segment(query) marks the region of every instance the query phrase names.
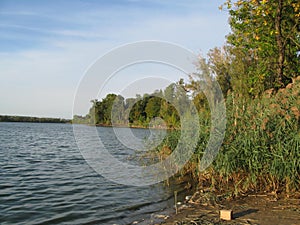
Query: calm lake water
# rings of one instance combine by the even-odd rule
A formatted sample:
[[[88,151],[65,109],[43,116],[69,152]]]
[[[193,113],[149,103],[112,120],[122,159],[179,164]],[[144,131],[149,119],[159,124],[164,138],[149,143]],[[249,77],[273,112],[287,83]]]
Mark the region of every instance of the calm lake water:
[[[172,209],[174,190],[182,190],[180,186],[172,185],[168,188],[162,183],[150,186],[142,187],[126,186],[114,183],[97,174],[84,160],[76,144],[73,133],[72,125],[68,124],[8,123],[0,123],[0,224],[124,224],[130,224],[134,221],[144,221],[139,224],[148,224],[150,220],[154,218],[156,214],[161,214],[163,210]],[[132,154],[132,150],[125,147],[120,149],[121,143],[111,137],[114,132],[112,128],[98,127],[98,131],[102,138],[108,137],[109,142],[106,146],[113,154],[125,157]],[[150,131],[143,129],[134,129],[134,133],[141,138],[148,136]]]

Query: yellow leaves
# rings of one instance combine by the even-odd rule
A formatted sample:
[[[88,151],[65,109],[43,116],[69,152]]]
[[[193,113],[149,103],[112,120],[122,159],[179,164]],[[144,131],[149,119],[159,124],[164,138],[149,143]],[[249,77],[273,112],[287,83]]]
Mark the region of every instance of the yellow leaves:
[[[261,2],[263,5],[267,3],[269,1],[267,0],[262,0],[262,2]]]
[[[255,35],[255,39],[258,40],[261,38],[257,35]]]
[[[242,41],[243,43],[243,38],[241,37],[240,37],[236,40],[241,43]]]
[[[294,9],[295,12],[299,12],[300,10],[300,3],[294,3],[292,4],[291,4]]]
[[[231,1],[228,1],[227,4],[227,8],[229,9],[233,8],[232,7]]]
[[[265,19],[264,24],[266,26],[268,24],[266,20]]]
[[[242,5],[244,3],[242,2],[244,1],[240,0],[236,2],[236,6],[238,6],[238,7]]]
[[[257,17],[258,16],[261,14],[261,10],[258,9],[256,13]]]
[[[294,3],[292,4],[291,4],[294,9],[295,14],[296,12],[295,16],[296,18],[300,18],[300,3]]]
[[[272,34],[278,35],[280,33],[277,31],[271,30],[270,33],[270,35],[274,35]]]
[[[223,7],[226,7],[229,11],[232,7],[232,0],[225,0],[227,1],[223,4],[219,6],[219,10],[223,10]]]

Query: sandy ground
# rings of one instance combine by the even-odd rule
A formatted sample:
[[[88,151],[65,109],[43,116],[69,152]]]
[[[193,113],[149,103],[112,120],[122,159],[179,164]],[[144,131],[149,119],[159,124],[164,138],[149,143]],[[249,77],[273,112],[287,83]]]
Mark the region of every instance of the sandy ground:
[[[278,198],[271,194],[250,195],[244,196],[230,200],[224,200],[219,202],[212,199],[212,196],[207,194],[198,192],[190,201],[182,205],[178,208],[178,212],[171,215],[159,215],[166,220],[162,222],[152,224],[179,225],[199,225],[197,224],[206,225],[212,225],[223,224],[234,225],[241,224],[273,225],[300,225],[300,193],[289,197],[290,198],[282,197]],[[228,209],[233,210],[233,219],[229,221],[225,221],[220,219],[219,213],[221,209]]]

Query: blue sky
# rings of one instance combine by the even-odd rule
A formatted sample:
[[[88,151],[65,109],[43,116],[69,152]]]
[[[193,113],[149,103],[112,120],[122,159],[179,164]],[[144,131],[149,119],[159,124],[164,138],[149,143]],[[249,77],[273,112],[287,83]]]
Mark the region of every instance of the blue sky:
[[[57,117],[71,118],[73,101],[76,89],[87,68],[98,58],[112,49],[130,42],[146,40],[158,40],[175,43],[187,48],[198,54],[206,54],[209,49],[221,45],[225,42],[225,36],[229,31],[226,12],[222,12],[217,8],[224,2],[220,0],[184,0],[180,1],[164,0],[98,0],[51,1],[29,0],[25,1],[17,0],[0,0],[0,114]],[[160,70],[164,73],[172,73],[172,70],[156,67],[151,70],[148,65],[138,70],[128,70],[138,79],[138,71],[151,76],[151,72],[157,76]],[[108,86],[107,91],[118,93],[121,83],[126,80],[126,76],[121,76]],[[82,113],[86,113],[88,109],[82,109]],[[175,70],[176,76],[181,76]]]

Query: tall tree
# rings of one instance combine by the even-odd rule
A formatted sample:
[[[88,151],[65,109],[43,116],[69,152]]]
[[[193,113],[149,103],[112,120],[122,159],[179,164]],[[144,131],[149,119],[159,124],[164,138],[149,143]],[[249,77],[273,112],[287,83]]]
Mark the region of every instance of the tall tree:
[[[228,91],[232,89],[231,76],[231,55],[228,49],[228,46],[224,46],[221,48],[217,48],[217,47],[209,51],[208,56],[208,64],[210,68],[212,73],[216,78],[219,83],[222,90],[224,96],[226,96]]]
[[[111,117],[112,121],[111,122],[115,124],[124,124],[125,122],[125,108],[124,97],[120,95],[119,95],[115,97],[112,107],[111,113]]]
[[[99,101],[96,99],[90,101],[92,104],[92,106],[89,111],[89,119],[88,123],[93,124],[97,124],[99,120],[99,106],[98,108],[99,104]]]
[[[300,4],[298,0],[239,0],[233,3],[231,0],[227,0],[225,4],[229,10],[230,18],[229,22],[231,27],[232,32],[227,37],[228,42],[232,47],[231,52],[235,57],[233,63],[241,64],[241,59],[244,60],[245,66],[244,82],[247,84],[246,88],[249,94],[255,95],[269,88],[273,87],[278,88],[282,87],[288,83],[292,77],[299,75],[300,71],[299,65],[300,35]],[[238,78],[233,76],[233,79]]]

